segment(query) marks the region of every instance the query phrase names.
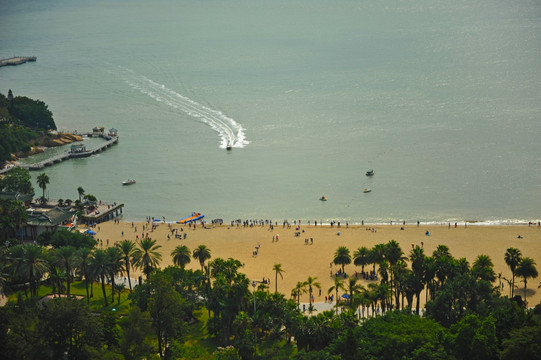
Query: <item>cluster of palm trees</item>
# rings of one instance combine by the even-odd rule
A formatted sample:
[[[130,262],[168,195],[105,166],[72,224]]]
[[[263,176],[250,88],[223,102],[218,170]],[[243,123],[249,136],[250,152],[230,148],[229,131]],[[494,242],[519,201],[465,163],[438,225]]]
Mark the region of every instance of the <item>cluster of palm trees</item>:
[[[528,257],[523,257],[521,252],[519,249],[511,247],[507,249],[504,258],[506,263],[509,267],[512,274],[512,278],[510,284],[510,291],[511,297],[514,297],[515,279],[516,276],[521,277],[524,283],[524,299],[526,299],[526,295],[527,283],[528,279],[533,279],[538,276],[538,272],[536,268],[536,262],[532,258]]]
[[[360,247],[354,251],[352,256],[349,249],[342,245],[334,252],[333,263],[341,267],[341,276],[335,276],[333,284],[328,290],[328,294],[335,294],[338,302],[340,290],[345,293],[348,300],[342,304],[363,311],[363,316],[366,308],[371,308],[374,315],[380,306],[382,312],[393,308],[398,309],[407,307],[411,310],[416,299],[415,311],[419,314],[422,291],[425,291],[425,302],[435,299],[438,294],[444,287],[447,280],[455,278],[462,274],[468,274],[476,281],[483,281],[495,292],[501,291],[501,286],[493,286],[496,279],[492,261],[488,255],[479,255],[471,267],[464,258],[456,259],[451,255],[448,247],[444,245],[439,245],[430,257],[425,254],[423,247],[416,246],[410,251],[409,256],[405,256],[397,241],[392,240],[384,244],[377,244],[372,248]],[[510,282],[511,298],[514,294],[514,284],[516,276],[522,277],[524,284],[524,298],[526,298],[526,290],[527,280],[536,278],[538,274],[535,261],[531,258],[522,256],[520,250],[511,247],[505,254],[505,260],[510,268],[513,277]],[[365,266],[373,265],[372,274],[378,274],[380,282],[370,282],[366,288],[358,283],[358,276],[345,276],[345,266],[351,264],[361,267],[361,276],[365,275]],[[296,299],[299,305],[301,294],[309,293],[310,311],[312,307],[312,293],[314,288],[322,288],[316,278],[309,277],[306,281],[297,283],[296,287],[292,289],[291,296]]]
[[[0,262],[3,266],[0,270],[2,281],[0,285],[4,286],[8,283],[13,284],[23,284],[26,292],[29,288],[31,297],[37,296],[39,286],[43,280],[47,280],[52,286],[54,296],[61,295],[64,291],[67,296],[71,296],[71,285],[76,277],[84,280],[88,303],[93,295],[93,282],[101,282],[105,306],[109,305],[105,283],[111,282],[111,300],[115,300],[115,291],[120,294],[124,286],[123,284],[115,284],[115,277],[125,274],[130,279],[130,269],[139,268],[147,275],[158,266],[162,255],[157,251],[160,247],[154,239],[142,239],[136,243],[130,240],[124,240],[117,246],[104,249],[83,247],[63,246],[51,249],[35,244],[24,244],[2,249]],[[131,280],[129,280],[130,291],[132,288]]]

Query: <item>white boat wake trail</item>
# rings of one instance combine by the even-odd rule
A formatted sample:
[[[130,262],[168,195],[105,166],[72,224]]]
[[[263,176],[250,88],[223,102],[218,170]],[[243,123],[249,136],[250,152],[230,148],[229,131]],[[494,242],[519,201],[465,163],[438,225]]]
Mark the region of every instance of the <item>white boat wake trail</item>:
[[[250,143],[245,139],[244,128],[233,119],[227,116],[220,111],[212,109],[201,104],[168,88],[164,84],[159,84],[144,76],[135,74],[128,70],[132,76],[123,80],[131,87],[152,98],[173,108],[177,109],[190,116],[208,125],[220,135],[221,141],[220,147],[225,149],[229,145],[236,148],[241,148]]]

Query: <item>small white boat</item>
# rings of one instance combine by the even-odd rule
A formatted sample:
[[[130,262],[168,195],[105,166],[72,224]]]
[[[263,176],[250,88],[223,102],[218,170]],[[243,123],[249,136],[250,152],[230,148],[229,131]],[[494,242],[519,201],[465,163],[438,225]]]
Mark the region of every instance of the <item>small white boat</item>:
[[[132,179],[129,179],[124,181],[123,180],[122,185],[130,185],[136,183],[136,181]]]
[[[365,193],[367,193],[371,192],[371,189],[366,188],[362,191]]]
[[[366,172],[366,176],[373,176],[375,174],[374,170],[371,169]]]

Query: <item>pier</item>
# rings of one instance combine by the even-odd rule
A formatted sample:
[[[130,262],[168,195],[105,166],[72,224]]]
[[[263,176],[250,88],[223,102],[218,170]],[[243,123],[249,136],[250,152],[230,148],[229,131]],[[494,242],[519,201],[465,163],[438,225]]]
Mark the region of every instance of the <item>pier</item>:
[[[0,62],[0,67],[7,66],[13,66],[23,64],[27,62],[34,62],[38,59],[34,56],[30,57],[26,57],[16,56],[18,57],[14,57],[6,59],[1,59]]]
[[[124,203],[120,204],[113,203],[115,204],[99,204],[95,210],[86,214],[82,214],[82,220],[87,224],[92,224],[110,220],[115,218],[122,214],[122,208],[124,207]]]
[[[69,152],[65,152],[37,163],[29,164],[20,164],[17,166],[31,170],[40,170],[46,167],[73,158],[77,158],[73,154]],[[105,139],[105,142],[101,144],[97,147],[93,149],[88,150],[88,156],[100,153],[113,145],[117,144],[119,140],[119,136],[112,136],[101,134],[99,136]],[[83,135],[88,135],[87,133]]]

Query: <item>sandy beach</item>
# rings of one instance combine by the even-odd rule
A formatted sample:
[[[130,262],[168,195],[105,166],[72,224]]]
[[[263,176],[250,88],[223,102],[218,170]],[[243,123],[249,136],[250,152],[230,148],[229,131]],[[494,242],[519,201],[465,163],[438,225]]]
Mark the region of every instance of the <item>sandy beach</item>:
[[[506,248],[513,247],[520,249],[523,255],[534,258],[541,273],[541,229],[536,225],[491,226],[459,225],[455,228],[453,223],[450,227],[441,225],[395,225],[375,226],[375,232],[366,229],[373,226],[326,226],[302,225],[298,231],[295,225],[283,228],[281,223],[271,231],[268,225],[250,227],[206,224],[206,229],[199,224],[194,228],[186,225],[160,223],[155,231],[144,230],[152,239],[156,239],[161,247],[162,259],[161,268],[172,265],[171,251],[178,245],[186,245],[191,251],[202,243],[210,248],[212,258],[235,258],[246,265],[240,270],[252,280],[270,279],[270,290],[275,291],[275,274],[272,270],[274,264],[281,264],[284,271],[283,278],[278,277],[278,291],[289,297],[297,282],[306,280],[309,276],[316,277],[322,288],[321,296],[316,290],[315,294],[315,302],[322,302],[333,282],[330,273],[340,269],[335,265],[330,266],[334,253],[339,246],[346,246],[352,254],[358,247],[365,246],[370,248],[376,244],[395,240],[399,242],[405,255],[409,255],[412,246],[423,244],[425,253],[430,255],[440,243],[448,246],[452,255],[456,258],[465,257],[471,265],[478,255],[483,254],[490,256],[494,264],[495,272],[510,280],[511,273],[504,260]],[[98,232],[95,237],[102,240],[104,247],[111,246],[124,239],[136,240],[136,236],[142,237],[144,223],[115,222],[109,221],[98,225],[93,229]],[[539,278],[528,281],[528,298],[529,306],[534,306],[541,301],[541,291],[538,291]],[[346,273],[351,274],[362,270],[351,263],[345,267]],[[186,233],[186,239],[175,239],[171,234],[169,226],[180,234]],[[519,294],[523,294],[523,283],[517,278],[515,282]],[[193,259],[187,268],[196,269],[200,268],[199,262]],[[509,295],[509,285],[505,282],[503,295]],[[308,295],[303,295],[301,302],[308,302]],[[252,255],[258,244],[259,248],[257,256]],[[361,284],[365,286],[371,281],[361,280]],[[278,236],[278,241],[273,241],[273,237]],[[295,232],[300,232],[299,236],[295,236]],[[430,231],[429,237],[424,233]]]

